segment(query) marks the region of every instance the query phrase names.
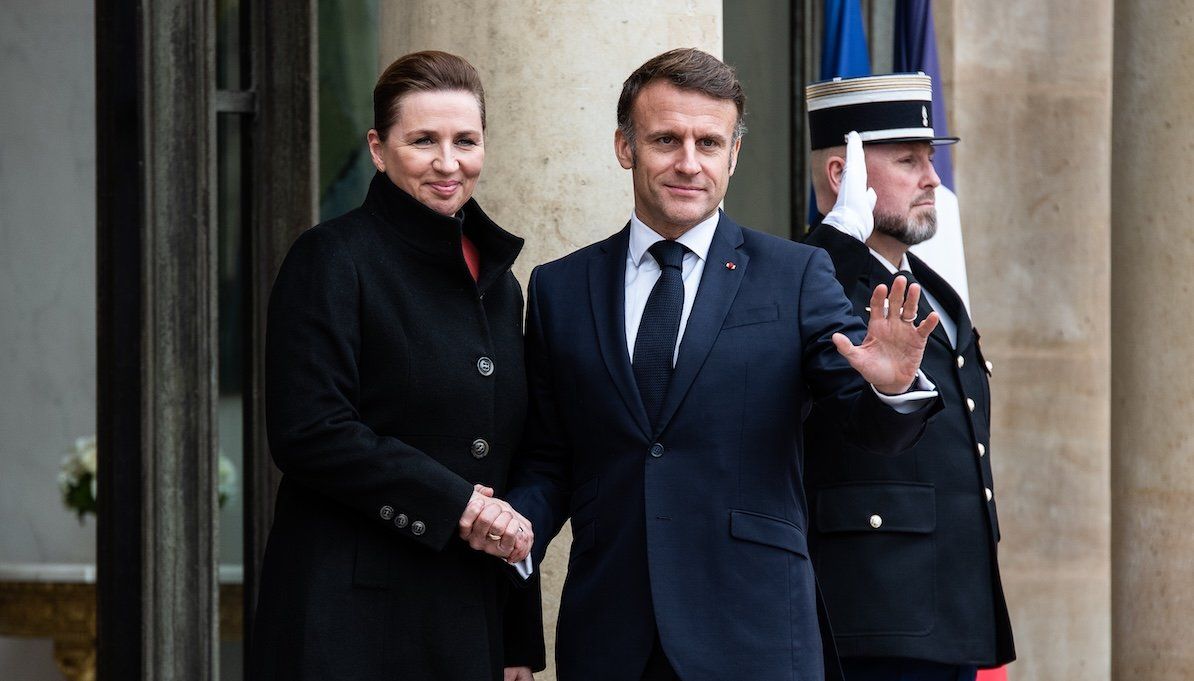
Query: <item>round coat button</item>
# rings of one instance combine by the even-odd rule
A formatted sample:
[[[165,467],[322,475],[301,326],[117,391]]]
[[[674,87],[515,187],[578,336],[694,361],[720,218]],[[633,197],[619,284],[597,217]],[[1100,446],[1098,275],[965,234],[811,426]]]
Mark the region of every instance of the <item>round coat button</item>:
[[[482,438],[478,438],[472,442],[470,450],[473,457],[477,459],[481,459],[487,456],[490,451],[490,446],[488,442]]]
[[[960,369],[964,367],[965,363],[965,359],[963,356],[959,355],[956,359],[957,367]]]
[[[986,446],[982,443],[977,443],[977,451],[980,457],[984,456],[986,452]]]
[[[877,529],[882,526],[883,521],[880,515],[875,514],[870,516],[869,521],[871,527]]]
[[[653,457],[658,458],[662,456],[664,452],[664,446],[659,443],[653,443],[649,449],[649,454]]]
[[[385,505],[380,508],[379,514],[382,519],[387,521],[392,519],[394,515],[394,508],[388,505]]]
[[[421,521],[415,521],[411,526],[411,533],[417,536],[424,534],[426,530],[425,524]]]
[[[495,369],[495,364],[491,358],[483,356],[477,360],[477,364],[476,364],[478,372],[483,376],[489,376],[493,374]]]
[[[986,369],[988,374],[991,374],[993,371],[993,363],[989,360],[985,362]]]
[[[408,516],[400,513],[394,517],[393,521],[395,526],[399,528],[404,528],[408,525],[409,521]]]
[[[985,488],[985,495],[988,502],[990,502],[993,498],[993,491],[989,488]]]
[[[976,402],[971,398],[967,398],[966,401],[969,412],[974,412],[976,408]]]

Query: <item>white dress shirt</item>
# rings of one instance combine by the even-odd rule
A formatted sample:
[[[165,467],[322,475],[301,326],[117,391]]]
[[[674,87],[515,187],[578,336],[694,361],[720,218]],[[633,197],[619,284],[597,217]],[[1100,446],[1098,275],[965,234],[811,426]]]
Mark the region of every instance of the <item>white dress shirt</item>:
[[[632,211],[625,275],[625,323],[628,354],[633,364],[635,342],[645,306],[651,291],[661,275],[661,268],[649,251],[650,247],[665,238],[644,224]],[[676,345],[673,354],[673,368],[677,360],[680,345],[703,272],[707,256],[720,216],[718,212],[680,236],[676,241],[689,248],[683,257],[682,276],[684,287],[684,299]]]

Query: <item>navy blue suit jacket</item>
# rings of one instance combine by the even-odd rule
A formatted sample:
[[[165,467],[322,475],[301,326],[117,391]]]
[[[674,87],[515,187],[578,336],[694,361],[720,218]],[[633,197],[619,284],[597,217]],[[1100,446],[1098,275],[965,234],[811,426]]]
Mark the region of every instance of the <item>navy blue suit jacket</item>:
[[[903,416],[883,404],[833,347],[831,334],[842,331],[858,343],[865,334],[823,251],[740,227],[723,214],[717,227],[658,424],[650,426],[633,377],[624,334],[624,282],[629,229],[535,270],[529,284],[527,335],[530,411],[525,446],[514,464],[509,500],[534,523],[537,537],[532,557],[541,564],[548,542],[570,518],[574,534],[558,624],[556,655],[560,680],[639,681],[656,634],[674,668],[685,681],[743,679],[812,681],[825,675],[816,585],[806,546],[807,515],[802,480],[802,420],[815,400],[860,449],[893,454],[913,444],[935,404]]]

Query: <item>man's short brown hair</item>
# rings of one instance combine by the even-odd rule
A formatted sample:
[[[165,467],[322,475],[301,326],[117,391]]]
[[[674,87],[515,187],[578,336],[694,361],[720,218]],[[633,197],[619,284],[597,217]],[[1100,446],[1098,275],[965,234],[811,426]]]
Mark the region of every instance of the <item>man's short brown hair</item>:
[[[746,128],[743,120],[745,111],[745,95],[734,69],[712,55],[694,48],[681,48],[668,51],[650,59],[633,72],[624,83],[617,107],[617,127],[633,148],[636,140],[632,112],[634,103],[642,89],[655,80],[664,79],[680,89],[696,91],[713,98],[734,101],[738,115],[733,134],[735,141],[745,134]]]
[[[484,91],[477,70],[464,58],[445,52],[432,50],[412,53],[402,56],[389,65],[379,77],[373,92],[374,118],[374,128],[384,142],[389,130],[397,121],[400,102],[403,97],[414,92],[457,91],[469,92],[475,96],[479,106],[482,126],[484,130],[486,120]]]

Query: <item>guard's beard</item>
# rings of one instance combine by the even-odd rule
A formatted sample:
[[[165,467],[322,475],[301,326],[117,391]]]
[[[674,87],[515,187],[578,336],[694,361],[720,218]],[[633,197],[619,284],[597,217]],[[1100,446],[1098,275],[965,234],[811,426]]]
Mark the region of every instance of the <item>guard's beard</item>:
[[[883,234],[893,237],[905,245],[910,246],[921,243],[934,236],[937,226],[935,206],[918,217],[909,216],[905,217],[887,213],[876,213],[874,217],[875,221],[874,229]]]

